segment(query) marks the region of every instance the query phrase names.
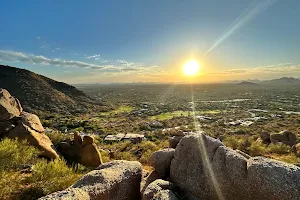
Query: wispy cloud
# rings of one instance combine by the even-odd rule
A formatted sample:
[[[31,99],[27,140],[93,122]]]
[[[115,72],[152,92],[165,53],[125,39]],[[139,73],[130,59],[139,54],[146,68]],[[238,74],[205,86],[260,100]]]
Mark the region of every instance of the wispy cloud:
[[[97,54],[93,55],[84,57],[87,59],[93,59],[97,60],[102,57],[101,56],[100,54]]]
[[[70,67],[85,68],[89,69],[107,71],[117,72],[128,71],[126,72],[135,71],[141,71],[145,70],[146,71],[150,69],[155,66],[143,66],[140,64],[136,64],[133,62],[128,62],[123,60],[109,61],[98,64],[94,64],[86,62],[71,60],[66,60],[55,58],[48,58],[41,55],[25,54],[27,53],[20,52],[8,51],[0,50],[0,60],[2,61],[13,62],[19,62],[31,64],[44,65],[56,66],[63,67]]]

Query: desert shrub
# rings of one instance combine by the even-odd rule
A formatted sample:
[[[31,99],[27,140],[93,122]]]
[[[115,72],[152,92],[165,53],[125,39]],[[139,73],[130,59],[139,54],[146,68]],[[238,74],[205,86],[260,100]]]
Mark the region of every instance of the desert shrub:
[[[150,157],[152,153],[160,149],[159,148],[155,143],[149,141],[145,141],[143,142],[138,145],[138,148],[142,150],[143,153],[142,154],[141,158],[138,160],[143,164],[148,164],[149,160]]]
[[[104,150],[100,149],[100,151],[103,163],[109,162],[110,161],[110,157],[109,152]]]
[[[240,141],[237,137],[231,136],[224,138],[223,142],[227,147],[231,147],[233,149],[238,149],[238,148],[240,145]]]
[[[115,159],[120,160],[126,160],[133,161],[138,159],[131,153],[126,151],[124,152],[119,152],[115,153]]]
[[[288,154],[282,155],[279,157],[271,157],[273,158],[280,161],[292,164],[299,164],[300,162],[300,158],[295,155],[296,154],[290,153]]]
[[[36,159],[39,153],[37,149],[29,145],[26,141],[22,141],[20,142],[15,139],[13,140],[11,139],[6,138],[0,142],[0,171],[4,170],[9,171],[7,170],[12,170],[22,168],[23,165],[28,164],[32,164]]]
[[[46,133],[46,134],[50,139],[54,145],[56,145],[60,142],[68,139],[72,136],[65,134],[64,134],[60,132],[56,132],[58,133]]]
[[[75,182],[77,180],[78,180],[81,175],[80,174],[76,174],[73,169],[68,167],[64,161],[59,159],[56,159],[56,160],[49,162],[42,160],[33,165],[32,170],[32,176],[28,179],[30,183],[32,183],[32,187],[43,186],[44,194],[48,194],[56,191],[65,189]]]
[[[42,187],[40,186],[33,186],[26,188],[22,189],[22,190],[18,196],[18,199],[23,200],[23,199],[30,200],[35,200],[46,195]]]
[[[226,136],[223,141],[223,142],[226,146],[231,148],[234,149],[238,149],[242,151],[246,151],[247,147],[249,146],[247,137],[235,135],[230,135],[232,136]]]
[[[251,156],[262,156],[267,152],[267,148],[266,145],[260,142],[254,141],[252,141],[251,145],[246,149],[248,150],[247,153]]]
[[[291,152],[291,147],[285,144],[281,143],[275,143],[277,144],[272,143],[268,146],[268,150],[270,153],[283,154],[289,154],[287,153]]]
[[[0,199],[14,199],[13,194],[20,190],[21,186],[21,181],[22,183],[23,178],[19,172],[1,171],[0,174]]]

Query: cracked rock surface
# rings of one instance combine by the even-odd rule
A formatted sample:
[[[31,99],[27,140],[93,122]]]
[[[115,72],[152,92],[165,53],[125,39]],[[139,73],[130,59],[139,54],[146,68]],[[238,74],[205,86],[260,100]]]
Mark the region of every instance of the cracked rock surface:
[[[217,199],[246,200],[254,199],[259,200],[294,200],[299,199],[300,193],[300,168],[294,165],[287,164],[262,157],[246,157],[235,151],[224,146],[220,141],[203,134],[193,134],[183,138],[176,148],[174,158],[171,163],[170,172],[170,176],[171,182],[180,187],[185,193],[188,196],[209,200]]]

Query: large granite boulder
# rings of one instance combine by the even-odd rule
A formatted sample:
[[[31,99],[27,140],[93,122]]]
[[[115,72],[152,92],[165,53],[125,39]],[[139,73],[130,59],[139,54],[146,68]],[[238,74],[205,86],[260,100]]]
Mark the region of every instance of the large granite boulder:
[[[249,200],[253,199],[260,200],[294,200],[299,199],[300,193],[300,168],[294,165],[291,165],[265,158],[257,157],[252,158],[246,157],[235,151],[226,147],[219,141],[203,134],[193,134],[183,138],[176,148],[174,158],[171,163],[170,172],[170,176],[171,182],[178,186],[188,196],[199,199],[214,200],[212,199]]]
[[[296,144],[297,139],[295,134],[287,130],[284,130],[279,133],[275,134],[271,134],[270,137],[271,142],[274,143],[280,142],[285,144],[288,145],[292,146]]]
[[[94,143],[94,139],[90,136],[85,136],[82,138],[77,132],[75,133],[74,134],[74,140],[69,143],[70,142],[62,142],[57,145],[57,147],[58,151],[62,154],[69,164],[70,163],[80,163],[85,166],[90,167],[97,167],[102,164],[102,160],[101,155],[97,148],[96,144]]]
[[[294,145],[293,148],[294,153],[298,156],[300,156],[300,143],[298,143]]]
[[[41,200],[69,200],[73,199],[77,200],[81,200],[85,199],[90,200],[131,200],[140,199],[140,185],[142,174],[143,169],[141,164],[136,161],[132,161],[116,160],[111,162],[103,164],[96,169],[92,171],[85,175],[69,188],[65,190],[54,193],[41,198]]]
[[[175,149],[170,148],[166,148],[155,152],[151,154],[149,161],[151,166],[155,168],[155,170],[160,176],[165,177],[169,177],[170,173],[170,167],[171,161],[173,158],[174,157]]]
[[[0,137],[15,138],[19,140],[26,140],[31,145],[37,147],[41,151],[41,155],[50,159],[58,158],[59,155],[51,141],[48,136],[44,134],[44,129],[39,119],[36,115],[26,112],[22,112],[22,107],[19,101],[15,98],[10,95],[9,92],[4,89],[0,89]]]
[[[178,144],[183,137],[184,136],[171,136],[173,137],[169,137],[168,143],[169,141],[169,146],[170,148],[174,148],[175,149]]]
[[[15,127],[8,132],[5,136],[5,137],[12,138],[16,138],[19,140],[27,140],[28,143],[33,146],[37,148],[41,151],[41,155],[46,157],[50,159],[54,159],[59,157],[59,154],[51,141],[48,136],[43,133],[37,131],[39,131],[43,130],[34,123],[36,122],[31,122],[26,119],[22,118],[22,119],[15,121]],[[33,124],[33,127],[27,125],[30,125]]]
[[[160,179],[156,180],[150,184],[148,186],[144,192],[142,196],[142,200],[154,200],[152,199],[159,200],[178,200],[178,198],[174,193],[172,190],[174,189],[174,185],[171,182]]]
[[[266,144],[270,144],[271,142],[270,138],[270,134],[267,132],[263,132],[261,133],[260,134],[260,138],[261,138],[263,143]]]
[[[16,116],[18,116],[21,114],[22,110],[21,104],[20,103],[18,99],[11,96],[9,92],[7,90],[0,88],[0,121],[3,121],[8,120]]]
[[[141,193],[143,194],[148,185],[154,181],[158,179],[162,179],[165,178],[161,176],[158,172],[154,171],[152,171],[148,176],[144,177],[143,178],[141,182]]]
[[[68,188],[68,189],[61,191],[56,192],[41,198],[38,199],[40,200],[90,200],[88,193],[78,188]]]
[[[139,162],[135,161],[128,161],[116,160],[99,166],[96,170],[92,171],[84,176],[71,187],[75,188],[79,188],[89,194],[91,200],[95,199],[108,200],[123,200],[140,199],[140,185],[142,174],[142,166]]]
[[[26,112],[22,112],[21,115],[21,119],[22,123],[23,123],[27,126],[28,126],[32,129],[40,133],[43,133],[45,131],[40,121],[39,117],[34,114],[33,114]]]

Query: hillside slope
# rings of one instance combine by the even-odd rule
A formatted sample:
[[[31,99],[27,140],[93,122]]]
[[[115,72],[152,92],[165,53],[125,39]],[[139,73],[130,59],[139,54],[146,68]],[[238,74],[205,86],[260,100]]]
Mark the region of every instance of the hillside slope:
[[[291,84],[300,84],[300,80],[292,77],[281,77],[283,78],[269,80],[265,81],[262,81],[262,83],[267,84],[282,84],[280,85],[284,84],[282,85]]]
[[[17,97],[22,103],[24,108],[29,111],[35,110],[62,113],[87,112],[89,108],[92,108],[100,104],[86,95],[86,94],[72,86],[65,83],[56,81],[41,75],[39,75],[27,70],[8,66],[0,65],[0,88],[4,88],[11,92],[12,95]]]

